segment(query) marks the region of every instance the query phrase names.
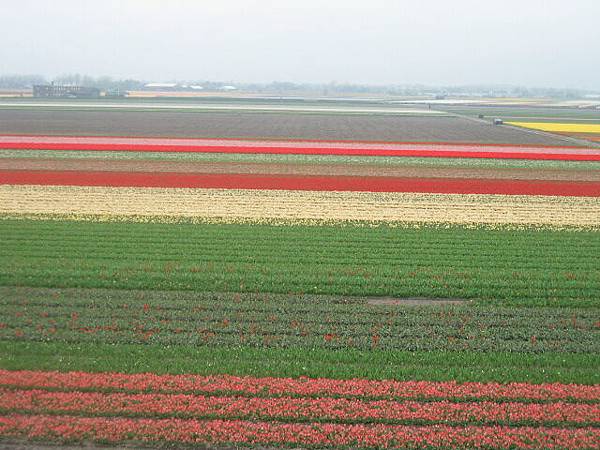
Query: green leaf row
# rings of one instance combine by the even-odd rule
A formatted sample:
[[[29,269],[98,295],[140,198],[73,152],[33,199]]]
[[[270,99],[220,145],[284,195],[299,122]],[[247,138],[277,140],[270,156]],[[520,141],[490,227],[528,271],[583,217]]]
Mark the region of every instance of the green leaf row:
[[[243,346],[269,348],[344,349],[402,351],[458,351],[541,353],[562,352],[600,354],[600,324],[596,310],[564,308],[512,308],[492,306],[474,307],[470,304],[389,305],[373,304],[363,298],[331,297],[308,295],[208,293],[80,289],[0,288],[0,339],[18,341],[38,341],[71,343],[150,344],[192,346]]]
[[[378,227],[295,226],[184,224],[108,223],[56,221],[0,220],[0,229],[4,242],[0,250],[0,286],[66,287],[204,291],[211,292],[265,292],[291,294],[449,298],[469,299],[478,304],[517,306],[598,307],[600,302],[600,233],[589,231],[508,230],[425,227],[420,228]]]

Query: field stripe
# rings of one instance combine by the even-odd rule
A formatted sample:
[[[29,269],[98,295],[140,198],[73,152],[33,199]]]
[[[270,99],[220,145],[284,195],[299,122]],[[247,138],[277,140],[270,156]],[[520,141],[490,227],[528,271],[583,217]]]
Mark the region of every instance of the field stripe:
[[[35,143],[39,144],[48,143],[102,144],[149,145],[192,146],[211,146],[282,147],[349,148],[390,149],[410,148],[412,149],[451,148],[458,150],[469,150],[473,151],[477,149],[500,150],[520,149],[524,151],[539,150],[567,149],[586,150],[580,146],[566,146],[531,144],[474,143],[470,142],[411,141],[341,140],[309,139],[290,139],[220,138],[151,137],[129,136],[88,136],[0,134],[0,146],[6,147],[7,143],[13,142],[22,143]]]
[[[137,187],[190,188],[233,189],[335,191],[390,192],[521,195],[541,195],[595,197],[600,197],[600,182],[587,182],[484,179],[389,177],[270,175],[240,174],[201,174],[179,173],[80,171],[12,171],[0,170],[0,184],[15,185],[37,185]]]
[[[543,160],[574,161],[600,161],[600,152],[589,151],[585,152],[550,151],[546,152],[498,151],[468,151],[440,150],[386,150],[321,148],[257,147],[192,147],[152,146],[137,147],[126,145],[95,145],[92,149],[91,145],[67,144],[48,145],[44,144],[17,144],[13,143],[4,148],[16,149],[101,151],[164,152],[183,152],[257,154],[302,155],[318,155],[404,157],[424,157],[510,159]]]
[[[457,425],[471,423],[477,424],[536,425],[587,426],[600,424],[600,404],[541,403],[529,403],[460,402],[436,401],[428,402],[349,399],[337,398],[326,398],[211,396],[183,394],[140,393],[52,392],[41,390],[23,390],[0,389],[0,410],[26,412],[30,414],[71,414],[148,417],[173,416],[191,418],[258,419],[271,421],[368,423],[425,424],[440,423]]]
[[[459,399],[473,401],[477,400],[594,401],[600,400],[600,385],[587,385],[552,383],[542,384],[520,383],[487,383],[469,382],[465,383],[421,381],[381,381],[361,379],[341,380],[322,378],[283,378],[222,375],[214,376],[191,375],[173,375],[109,373],[36,371],[25,370],[14,371],[0,369],[0,385],[21,388],[139,392],[214,394],[226,393],[240,395],[284,396],[361,398],[406,400],[411,399],[424,400]]]
[[[600,160],[600,150],[574,147],[552,147],[456,144],[380,143],[352,142],[272,141],[197,139],[122,138],[81,137],[7,136],[0,136],[0,147],[14,150],[55,150],[143,152],[193,152],[210,153],[327,155],[362,156],[423,157],[518,159],[549,160],[586,160],[593,161]]]
[[[246,222],[319,224],[342,221],[475,224],[565,227],[600,227],[600,197],[501,196],[494,195],[396,193],[250,190],[146,188],[55,186],[22,186],[0,185],[0,213],[8,216],[39,218],[69,218],[73,220],[110,221],[114,220],[171,222],[178,221],[231,223]]]
[[[311,165],[323,165],[336,164],[351,167],[355,166],[402,167],[486,169],[495,169],[501,171],[508,169],[522,169],[534,171],[558,170],[565,171],[585,171],[589,173],[600,172],[600,161],[563,161],[541,160],[454,158],[382,157],[364,156],[308,155],[239,154],[231,153],[189,153],[167,152],[70,151],[54,150],[18,150],[0,149],[0,160],[51,160],[74,161],[79,160],[94,161],[145,161],[207,163],[245,163]]]
[[[551,132],[582,133],[600,133],[600,124],[576,123],[567,123],[545,122],[506,122],[509,124],[521,127]]]
[[[84,171],[145,172],[164,173],[173,172],[186,173],[287,175],[384,177],[494,179],[574,181],[600,181],[600,170],[574,170],[548,169],[542,170],[499,168],[445,167],[433,167],[409,165],[391,166],[373,163],[366,164],[317,163],[233,162],[170,161],[142,160],[64,159],[18,158],[0,158],[0,170],[55,171]]]
[[[234,420],[146,419],[118,418],[98,418],[11,414],[0,417],[0,436],[16,438],[67,440],[91,440],[112,443],[128,441],[161,442],[212,443],[293,444],[317,446],[386,447],[503,448],[598,448],[600,430],[596,428],[580,428],[570,429],[549,427],[449,426],[445,425],[415,426],[375,424],[371,425],[319,424],[280,423]]]

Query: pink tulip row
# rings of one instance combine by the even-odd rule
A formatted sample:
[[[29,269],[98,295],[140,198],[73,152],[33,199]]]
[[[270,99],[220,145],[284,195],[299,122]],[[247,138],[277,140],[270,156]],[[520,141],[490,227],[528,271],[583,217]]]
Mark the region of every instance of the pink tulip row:
[[[147,391],[169,393],[228,393],[252,396],[258,395],[266,396],[352,397],[390,399],[412,399],[511,400],[597,402],[600,398],[600,385],[506,383],[508,384],[471,382],[467,383],[416,381],[375,381],[360,379],[347,380],[296,378],[260,378],[223,375],[204,376],[196,375],[172,375],[74,372],[12,371],[0,370],[0,386],[8,386],[34,388],[53,388],[69,390],[118,390],[136,392]]]
[[[143,394],[80,392],[52,392],[41,390],[18,390],[0,389],[0,409],[26,411],[30,413],[77,413],[85,415],[125,415],[242,418],[250,419],[257,418],[272,420],[371,422],[375,421],[394,422],[497,423],[513,424],[517,423],[536,424],[561,423],[600,424],[600,404],[538,403],[496,403],[484,401],[475,403],[439,401],[421,403],[413,401],[402,402],[383,400],[367,401],[339,398],[301,398],[279,397],[275,398],[216,396],[206,396],[186,394]]]
[[[484,426],[455,427],[444,425],[423,426],[344,424],[301,424],[258,422],[231,420],[141,419],[119,418],[94,418],[63,416],[28,416],[15,414],[0,417],[0,435],[10,438],[49,439],[64,441],[94,440],[110,443],[131,441],[136,442],[223,443],[282,444],[296,444],[318,446],[393,447],[415,448],[432,447],[553,449],[558,448],[600,448],[600,428],[577,428],[573,429],[551,428]]]

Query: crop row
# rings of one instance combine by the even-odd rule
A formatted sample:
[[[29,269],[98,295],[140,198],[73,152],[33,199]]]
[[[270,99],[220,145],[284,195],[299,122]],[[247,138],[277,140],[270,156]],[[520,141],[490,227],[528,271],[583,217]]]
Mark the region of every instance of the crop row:
[[[165,180],[174,177],[173,173],[192,174],[240,174],[255,175],[345,177],[409,178],[448,179],[451,186],[456,184],[456,179],[512,180],[539,180],[577,182],[600,182],[600,171],[588,170],[549,170],[478,168],[446,167],[394,166],[337,163],[333,164],[248,163],[232,162],[166,161],[143,160],[60,159],[0,158],[0,171],[60,171],[113,172],[109,175],[115,177],[114,173],[143,172],[164,173]],[[378,186],[377,181],[372,187]]]
[[[228,173],[151,172],[47,170],[0,170],[0,184],[9,185],[32,185],[138,187],[265,190],[339,191],[394,192],[461,194],[541,195],[550,196],[600,197],[600,185],[597,181],[533,180],[513,179],[453,178],[449,177],[441,178],[366,176],[346,176]]]
[[[363,165],[386,167],[471,168],[514,169],[557,170],[572,171],[588,170],[592,171],[600,169],[600,162],[590,161],[566,161],[459,158],[376,157],[317,155],[236,154],[226,153],[193,153],[159,152],[74,151],[48,150],[20,150],[0,149],[0,159],[30,159],[63,160],[132,160],[219,163],[257,163],[280,164],[294,164],[299,166],[307,164],[343,164],[348,166]]]
[[[576,133],[600,133],[600,124],[592,123],[567,123],[545,122],[507,122],[516,126],[551,132]]]
[[[150,256],[154,256],[144,269],[148,273],[152,273],[172,270],[176,268],[185,270],[186,261],[181,260],[182,253],[194,251],[198,256],[194,258],[195,268],[190,266],[190,272],[204,273],[211,270],[211,264],[245,264],[256,266],[272,263],[279,263],[282,267],[288,265],[291,258],[298,266],[312,263],[316,260],[308,256],[294,254],[293,248],[285,249],[275,255],[268,241],[261,239],[255,240],[256,255],[242,254],[247,250],[247,245],[234,246],[223,250],[218,261],[212,256],[224,243],[198,242],[190,246],[177,242],[163,252],[159,251],[158,243],[145,239],[140,242],[125,244],[118,253],[114,251],[114,245],[121,237],[112,238],[108,237],[102,242],[97,244],[92,243],[80,244],[81,236],[74,235],[63,240],[57,237],[49,238],[44,242],[45,247],[33,252],[28,243],[29,239],[16,238],[5,245],[5,254],[20,258],[34,258],[41,260],[48,258],[67,258],[76,250],[93,252],[95,259],[119,261],[126,258],[133,260]],[[441,248],[439,254],[432,248],[421,249],[420,254],[412,258],[405,254],[396,254],[393,249],[372,248],[372,253],[363,259],[363,266],[373,266],[383,258],[394,268],[382,269],[386,272],[400,273],[408,268],[414,271],[403,275],[407,278],[427,280],[434,276],[433,270],[425,267],[433,256],[437,255],[440,260],[437,269],[445,276],[450,275],[461,276],[468,281],[472,276],[467,272],[479,268],[477,258],[467,256],[468,247],[459,250]],[[503,272],[518,265],[519,271],[514,271],[511,282],[517,284],[522,283],[523,279],[519,274],[540,272],[546,269],[557,270],[564,266],[570,268],[562,273],[556,273],[543,278],[545,282],[560,284],[563,278],[569,278],[569,272],[589,268],[589,263],[598,258],[594,256],[582,262],[573,254],[562,255],[554,249],[539,249],[542,253],[537,261],[529,259],[527,254],[516,257],[511,261],[499,261],[489,266]],[[336,257],[342,249],[331,249],[329,255],[312,243],[303,247],[312,254],[318,253],[318,262],[329,266],[336,271],[345,266],[350,258]],[[595,276],[593,274],[570,275],[570,288],[579,288]],[[347,270],[346,276],[363,275],[367,278],[374,275],[367,270],[353,268]],[[367,242],[361,245],[349,246],[345,251],[368,252]],[[540,266],[540,258],[560,258],[559,259]],[[499,284],[502,277],[491,277]],[[459,264],[464,271],[452,269]],[[412,250],[407,244],[403,251]],[[138,250],[142,245],[149,248]]]
[[[600,324],[595,313],[563,308],[523,308],[517,311],[506,308],[432,305],[422,307],[373,305],[354,299],[333,301],[316,296],[274,296],[258,301],[248,294],[190,295],[174,292],[157,295],[150,292],[131,293],[127,291],[81,290],[69,291],[63,296],[60,291],[41,289],[16,290],[1,288],[0,338],[7,340],[23,340],[65,342],[148,343],[167,345],[190,345],[325,348],[343,348],[422,351],[443,350],[546,352],[550,351],[588,353],[600,353]]]
[[[281,322],[274,324],[249,321],[244,324],[232,324],[228,318],[213,322],[200,321],[192,324],[169,323],[168,318],[157,322],[147,321],[89,320],[65,320],[27,320],[22,323],[11,324],[1,323],[0,338],[7,340],[33,340],[77,343],[86,342],[125,343],[152,343],[164,345],[202,345],[225,346],[245,345],[260,347],[293,347],[343,349],[352,348],[366,350],[376,348],[386,350],[421,351],[444,350],[494,351],[597,353],[599,348],[597,334],[589,332],[550,333],[538,330],[511,331],[480,334],[475,330],[449,330],[442,325],[429,327],[412,327],[398,330],[385,326],[359,330],[341,325],[330,325],[310,326],[305,323]],[[592,339],[589,344],[585,339]]]
[[[422,297],[438,299],[457,298],[508,304],[560,306],[598,306],[593,300],[598,298],[599,280],[592,267],[578,266],[564,273],[546,273],[541,269],[523,269],[516,273],[500,267],[495,273],[490,267],[483,270],[466,266],[460,271],[445,270],[441,267],[422,271],[420,277],[412,273],[413,269],[406,267],[378,271],[377,265],[352,266],[353,261],[336,264],[322,262],[325,273],[319,273],[318,267],[305,263],[289,261],[276,267],[277,259],[255,264],[244,261],[213,261],[193,263],[186,261],[173,261],[152,265],[145,263],[142,256],[121,254],[116,262],[100,257],[85,261],[83,257],[75,255],[58,255],[55,261],[49,253],[42,258],[24,252],[18,255],[8,253],[1,260],[12,259],[12,266],[0,268],[0,284],[40,287],[77,287],[139,289],[220,291],[231,292],[262,292],[369,296]]]
[[[429,402],[349,399],[341,398],[327,398],[211,396],[188,394],[132,393],[65,392],[5,389],[0,388],[0,411],[33,414],[71,414],[91,416],[170,417],[205,419],[209,418],[258,420],[294,422],[379,423],[412,424],[425,424],[442,423],[446,425],[485,424],[519,426],[525,425],[573,427],[600,426],[600,404],[547,403],[481,402],[470,403],[464,402],[433,401]]]
[[[209,219],[236,221],[240,220],[269,221],[284,220],[293,221],[314,220],[323,223],[330,221],[357,221],[504,225],[508,224],[557,227],[566,226],[600,227],[600,197],[561,197],[400,193],[297,191],[196,189],[90,187],[80,186],[19,186],[1,185],[0,190],[0,213],[7,215],[64,215],[76,219],[95,218],[125,217],[130,221],[161,221],[179,219],[195,219],[201,221]]]
[[[351,348],[335,349],[296,347],[285,348],[240,346],[205,346],[145,344],[108,344],[100,342],[63,343],[54,341],[45,342],[12,340],[0,342],[0,367],[12,370],[65,370],[125,372],[129,373],[150,372],[161,374],[176,373],[193,373],[207,375],[221,375],[225,373],[239,376],[276,377],[326,377],[338,379],[365,378],[376,380],[428,380],[470,382],[490,382],[569,383],[598,384],[600,379],[597,368],[600,363],[600,358],[594,354],[555,352],[534,353],[453,351],[387,351],[376,349],[362,351]]]
[[[333,446],[343,446],[377,448],[399,447],[404,448],[456,447],[463,448],[527,448],[531,449],[578,448],[599,448],[600,430],[596,428],[581,428],[571,429],[544,427],[524,427],[478,426],[455,427],[444,425],[422,426],[389,425],[379,424],[369,425],[276,423],[235,420],[151,419],[105,418],[10,414],[0,417],[0,433],[3,437],[72,441],[93,440],[107,443],[134,442],[167,442],[190,443],[275,445],[279,444],[326,447]]]
[[[486,299],[495,303],[527,305],[595,306],[600,290],[598,272],[599,256],[592,249],[599,246],[597,233],[577,232],[467,230],[458,228],[440,229],[300,227],[185,225],[162,224],[19,221],[3,220],[0,225],[4,245],[0,252],[0,285],[60,287],[84,287],[241,292],[313,293],[340,295]],[[438,249],[441,242],[448,250]]]
[[[0,284],[42,287],[68,287],[213,291],[296,293],[366,296],[420,297],[438,299],[456,298],[507,305],[589,307],[597,306],[598,290],[598,277],[590,272],[592,268],[576,267],[570,274],[548,274],[540,270],[522,270],[515,275],[509,270],[492,271],[463,268],[468,274],[432,268],[425,277],[413,277],[410,270],[389,270],[378,272],[377,267],[351,266],[351,262],[337,266],[325,265],[325,273],[320,273],[314,265],[288,263],[276,268],[273,261],[267,264],[254,264],[242,262],[221,263],[217,261],[206,266],[171,262],[154,270],[141,259],[128,258],[117,261],[98,259],[87,261],[75,255],[58,260],[50,258],[38,259],[32,256],[19,258],[9,255],[2,258],[2,265],[10,258],[11,265],[0,268]],[[572,279],[580,276],[584,281],[572,287]],[[512,277],[520,281],[511,284]]]
[[[358,142],[267,140],[213,139],[183,139],[159,138],[68,136],[0,136],[0,145],[7,149],[47,150],[106,151],[197,152],[203,153],[290,154],[372,156],[415,157],[440,157],[522,159],[563,160],[600,160],[600,153],[591,149],[569,147],[543,146],[446,143],[406,143]]]
[[[491,308],[471,307],[468,301],[464,306],[448,304],[425,299],[425,307],[413,302],[414,307],[403,307],[411,304],[401,300],[380,303],[377,298],[370,299],[361,297],[259,293],[222,293],[214,292],[83,289],[37,289],[17,287],[0,287],[0,305],[7,307],[48,308],[49,315],[58,315],[68,308],[93,309],[99,308],[104,313],[117,317],[139,313],[159,315],[165,313],[177,318],[188,315],[192,311],[199,314],[216,310],[229,314],[263,315],[284,312],[303,315],[313,311],[320,320],[327,320],[329,315],[336,316],[339,323],[364,324],[380,316],[389,319],[401,319],[410,322],[417,320],[422,324],[436,324],[441,322],[451,326],[456,326],[479,320],[488,327],[505,327],[509,324],[514,328],[529,327],[531,319],[535,314],[538,325],[552,329],[587,329],[595,325],[598,317],[595,309],[566,308],[545,308],[537,310],[524,307],[516,309],[497,306]],[[437,306],[446,306],[441,308],[427,306],[427,302]],[[307,315],[303,320],[312,321]]]
[[[462,264],[461,270],[452,270],[452,263],[461,264],[460,254],[450,254],[435,268],[423,268],[429,261],[428,255],[424,254],[412,261],[407,261],[401,258],[385,259],[395,267],[375,273],[367,268],[378,265],[372,256],[363,262],[363,268],[345,268],[349,261],[345,260],[337,260],[328,255],[322,255],[318,263],[328,266],[329,271],[325,274],[330,278],[336,276],[349,278],[356,277],[368,279],[376,275],[382,276],[394,274],[406,279],[407,284],[429,283],[433,280],[443,281],[443,279],[462,278],[461,287],[470,285],[473,277],[486,271],[478,271],[473,259]],[[173,249],[166,255],[156,254],[157,258],[144,266],[144,272],[150,276],[168,272],[178,271],[194,273],[197,280],[208,278],[217,264],[230,273],[234,271],[233,266],[245,264],[248,269],[259,269],[262,274],[282,272],[291,268],[290,260],[285,255],[274,255],[272,251],[265,250],[254,258],[248,256],[238,257],[236,253],[244,249],[231,249],[217,260],[209,256],[215,249],[203,249],[196,247],[196,251],[206,250],[209,255],[200,257],[191,265],[190,261],[180,260],[182,254]],[[568,265],[570,271],[561,272],[544,275],[543,269],[558,270],[556,264],[548,264],[545,268],[534,262],[523,263],[511,276],[506,276],[510,266],[505,262],[500,262],[491,266],[498,270],[497,276],[489,275],[488,280],[480,280],[480,284],[485,287],[539,288],[544,284],[550,289],[561,288],[565,291],[583,289],[596,279],[594,273],[580,273],[578,277],[573,271],[594,270],[588,265],[578,263],[576,259],[563,258],[562,264]],[[22,258],[30,258],[35,261],[34,266],[45,264],[45,260],[55,258],[68,258],[73,254],[69,251],[86,249],[67,241],[62,249],[49,246],[33,253],[30,248],[19,248],[15,242],[5,248],[6,254],[14,257],[17,261]],[[117,273],[122,260],[134,260],[155,255],[153,251],[137,251],[129,246],[124,247],[120,253],[110,253],[111,248],[109,244],[105,247],[92,249],[96,251],[94,260],[106,260],[104,278],[113,267]],[[312,262],[306,257],[300,257],[293,260],[300,272]],[[269,270],[264,265],[281,263],[278,269]],[[82,272],[95,271],[90,265],[81,267]],[[135,267],[128,267],[126,271],[135,271]],[[250,273],[248,279],[257,276]],[[380,258],[385,258],[386,254],[380,254]],[[57,272],[61,271],[61,267],[57,267]],[[535,276],[539,281],[532,281]],[[570,282],[565,286],[565,279]]]
[[[200,316],[218,314],[242,315],[256,320],[274,314],[294,314],[302,317],[306,323],[333,322],[350,325],[363,325],[379,320],[390,324],[399,320],[409,324],[433,325],[441,323],[450,327],[468,326],[472,322],[478,323],[478,329],[501,328],[524,329],[531,328],[533,319],[538,327],[550,330],[588,330],[597,326],[597,312],[593,309],[551,308],[536,309],[528,308],[478,307],[473,309],[467,301],[464,306],[457,304],[446,304],[432,300],[423,302],[425,306],[401,300],[379,303],[378,299],[367,299],[358,297],[237,293],[224,293],[87,289],[37,289],[2,287],[0,291],[0,302],[8,315],[22,307],[33,315],[36,310],[44,311],[47,317],[59,317],[72,310],[79,310],[80,315],[93,314],[95,318],[110,317],[115,319],[137,316],[155,319],[167,318],[186,322],[194,320],[190,313]],[[312,311],[316,315],[315,320],[307,314]]]
[[[144,373],[129,374],[113,372],[92,373],[88,372],[67,372],[28,370],[12,371],[0,369],[0,385],[5,387],[27,389],[59,390],[89,392],[159,393],[164,394],[226,395],[250,397],[274,397],[337,398],[371,400],[404,401],[464,401],[473,402],[482,401],[497,402],[501,401],[572,402],[590,402],[597,403],[600,399],[600,384],[589,385],[552,383],[539,384],[523,383],[503,383],[407,381],[352,379],[346,380],[322,378],[293,378],[220,375],[206,376],[189,374],[175,375]]]

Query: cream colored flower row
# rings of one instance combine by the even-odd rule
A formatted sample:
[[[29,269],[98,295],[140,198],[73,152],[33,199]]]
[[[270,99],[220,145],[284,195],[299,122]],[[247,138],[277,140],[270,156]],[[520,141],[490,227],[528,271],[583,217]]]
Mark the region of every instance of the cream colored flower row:
[[[63,218],[110,221],[117,220],[148,222],[175,222],[179,221],[235,223],[239,222],[280,223],[380,222],[421,224],[436,223],[473,225],[477,224],[556,227],[600,228],[600,198],[573,197],[451,194],[296,191],[205,189],[142,188],[47,186],[20,186],[2,185],[0,189],[0,214],[6,217]]]

